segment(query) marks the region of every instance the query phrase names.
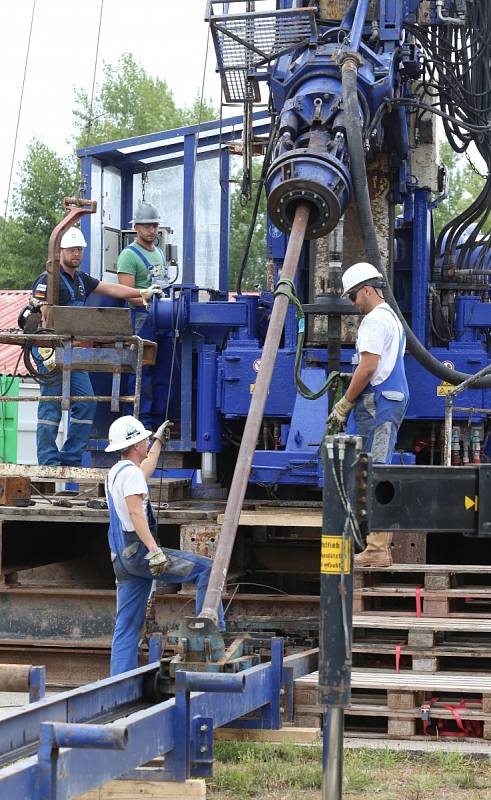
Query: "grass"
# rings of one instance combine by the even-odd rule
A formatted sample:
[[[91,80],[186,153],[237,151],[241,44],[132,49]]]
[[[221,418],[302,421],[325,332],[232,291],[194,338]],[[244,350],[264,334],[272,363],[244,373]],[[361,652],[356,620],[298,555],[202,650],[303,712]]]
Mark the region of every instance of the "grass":
[[[441,753],[422,756],[388,749],[376,750],[363,749],[345,751],[343,800],[447,800],[454,798],[461,800],[491,800],[491,765],[489,759],[472,759],[456,753]],[[214,776],[207,781],[207,798],[213,800],[319,800],[322,777],[322,750],[320,745],[303,746],[286,743],[278,744],[243,742],[220,742],[215,745]]]

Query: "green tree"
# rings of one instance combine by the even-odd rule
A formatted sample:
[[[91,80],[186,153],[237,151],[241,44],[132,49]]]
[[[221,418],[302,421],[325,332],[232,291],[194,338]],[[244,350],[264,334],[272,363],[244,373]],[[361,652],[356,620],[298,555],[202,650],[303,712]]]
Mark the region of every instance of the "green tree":
[[[439,152],[439,162],[447,168],[449,183],[449,197],[438,206],[434,214],[435,230],[439,232],[445,224],[457,216],[470,205],[480,192],[484,184],[484,180],[465,158],[456,153],[449,143],[445,142],[440,145]]]
[[[253,162],[253,198],[245,207],[241,202],[241,191],[240,182],[236,183],[231,195],[231,214],[229,254],[229,291],[235,291],[238,274],[246,247],[247,238],[254,205],[255,194],[262,166],[262,159],[255,158]],[[242,282],[242,291],[252,291],[264,287],[266,275],[266,197],[263,189],[248,258]]]
[[[63,197],[74,193],[77,182],[74,158],[60,158],[57,154],[35,137],[28,146],[26,156],[19,169],[19,178],[13,191],[12,216],[1,220],[0,233],[0,251],[1,255],[0,288],[29,288],[36,276],[43,270],[47,257],[48,240],[53,229],[64,215]]]
[[[135,61],[131,53],[124,53],[115,65],[105,64],[103,70],[103,77],[95,92],[91,116],[90,109],[90,97],[84,89],[75,89],[75,107],[74,112],[77,148],[85,147],[88,141],[91,145],[169,129],[198,122],[201,107],[201,122],[218,117],[218,113],[208,101],[201,106],[199,94],[190,107],[179,108],[176,104],[173,94],[166,81],[149,76],[141,65]]]
[[[35,137],[28,147],[26,158],[21,165],[13,192],[12,213],[7,220],[0,218],[0,288],[29,288],[35,278],[44,267],[47,257],[47,246],[51,231],[64,215],[62,204],[64,197],[77,191],[79,169],[76,157],[62,158]],[[105,65],[102,79],[95,94],[90,132],[90,145],[206,121],[218,117],[218,112],[209,101],[201,103],[199,93],[189,107],[179,108],[176,104],[172,92],[165,81],[151,76],[127,52],[113,65]],[[84,90],[75,88],[75,135],[72,143],[78,148],[87,145],[87,127],[90,116],[90,99]]]

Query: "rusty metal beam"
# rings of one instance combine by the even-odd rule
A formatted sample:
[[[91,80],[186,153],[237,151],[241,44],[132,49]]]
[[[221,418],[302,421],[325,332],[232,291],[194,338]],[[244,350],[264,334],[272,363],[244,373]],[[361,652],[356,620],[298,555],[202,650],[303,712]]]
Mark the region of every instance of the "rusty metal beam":
[[[63,234],[79,220],[83,215],[96,213],[97,207],[97,202],[91,200],[74,197],[64,199],[64,207],[68,212],[67,216],[55,227],[51,234],[48,245],[48,259],[46,265],[46,269],[48,274],[47,289],[47,301],[49,305],[57,305],[59,301],[60,263],[60,244]]]

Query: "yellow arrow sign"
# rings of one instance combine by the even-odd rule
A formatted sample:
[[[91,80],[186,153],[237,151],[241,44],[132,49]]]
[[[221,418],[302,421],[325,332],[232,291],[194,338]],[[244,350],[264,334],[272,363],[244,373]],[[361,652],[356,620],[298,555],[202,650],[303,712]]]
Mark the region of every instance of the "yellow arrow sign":
[[[466,495],[464,500],[465,506],[465,510],[475,509],[473,510],[477,511],[478,509],[478,496],[476,495],[473,499],[467,496]]]

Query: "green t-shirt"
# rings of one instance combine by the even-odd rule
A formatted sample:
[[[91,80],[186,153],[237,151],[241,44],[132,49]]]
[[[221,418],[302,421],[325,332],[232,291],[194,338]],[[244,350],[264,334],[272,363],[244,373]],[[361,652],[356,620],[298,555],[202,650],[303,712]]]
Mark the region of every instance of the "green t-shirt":
[[[162,256],[161,251],[157,249],[150,251],[144,248],[135,242],[131,247],[127,247],[120,253],[117,263],[117,273],[123,273],[135,276],[135,288],[147,288],[156,281],[162,278],[164,262]],[[132,248],[139,250],[151,264],[155,266],[154,270],[151,278],[148,269],[140,257]]]

